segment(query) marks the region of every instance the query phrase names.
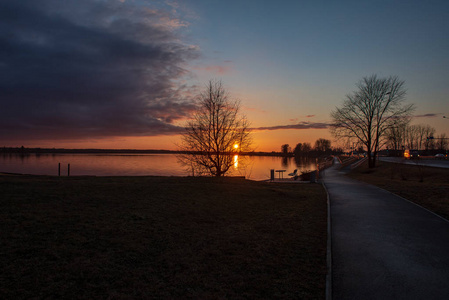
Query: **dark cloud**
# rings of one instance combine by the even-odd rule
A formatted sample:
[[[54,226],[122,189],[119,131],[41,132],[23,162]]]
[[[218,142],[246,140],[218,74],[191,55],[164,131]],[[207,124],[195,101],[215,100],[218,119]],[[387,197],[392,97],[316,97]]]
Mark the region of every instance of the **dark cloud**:
[[[295,129],[326,129],[331,125],[327,123],[323,123],[315,122],[316,123],[310,122],[299,122],[301,123],[290,125],[285,125],[269,126],[265,127],[251,128],[254,130],[276,130]]]
[[[440,113],[427,113],[429,114],[416,115],[413,117],[418,118],[424,118],[428,117],[432,118],[435,117],[439,117],[444,114]]]
[[[187,25],[161,6],[149,8],[132,2],[83,0],[64,1],[56,0],[1,0],[0,8],[0,139],[60,139],[96,137],[105,136],[175,134],[181,130],[174,122],[189,115],[194,107],[186,87],[179,84],[180,80],[189,73],[182,67],[198,56],[198,49],[181,42],[178,29]]]

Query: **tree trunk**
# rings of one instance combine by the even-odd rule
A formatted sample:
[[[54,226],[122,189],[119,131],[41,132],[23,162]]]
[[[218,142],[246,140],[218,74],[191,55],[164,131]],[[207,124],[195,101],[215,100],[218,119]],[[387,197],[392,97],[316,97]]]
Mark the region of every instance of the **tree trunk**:
[[[372,153],[369,149],[367,152],[368,162],[369,168],[373,168],[374,167],[373,164],[374,163],[372,159],[373,159],[372,154]]]
[[[373,158],[372,156],[373,161],[372,163],[372,167],[369,168],[375,168],[376,165],[377,151],[374,151]]]

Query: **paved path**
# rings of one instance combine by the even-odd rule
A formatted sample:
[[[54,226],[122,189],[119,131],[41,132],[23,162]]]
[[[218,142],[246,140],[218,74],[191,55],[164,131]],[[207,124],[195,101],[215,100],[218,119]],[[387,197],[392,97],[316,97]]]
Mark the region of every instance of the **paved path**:
[[[332,295],[334,299],[449,299],[449,223],[424,209],[386,191],[376,187],[348,178],[339,172],[335,166],[326,171],[324,181],[330,197],[332,252]]]

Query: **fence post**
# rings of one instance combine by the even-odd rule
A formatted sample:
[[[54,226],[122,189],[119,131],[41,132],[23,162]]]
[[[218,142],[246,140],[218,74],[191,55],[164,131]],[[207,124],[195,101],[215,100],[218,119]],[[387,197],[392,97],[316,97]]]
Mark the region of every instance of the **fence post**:
[[[58,176],[60,176],[61,168],[61,163],[58,163]]]
[[[70,176],[70,162],[68,165],[68,176]]]

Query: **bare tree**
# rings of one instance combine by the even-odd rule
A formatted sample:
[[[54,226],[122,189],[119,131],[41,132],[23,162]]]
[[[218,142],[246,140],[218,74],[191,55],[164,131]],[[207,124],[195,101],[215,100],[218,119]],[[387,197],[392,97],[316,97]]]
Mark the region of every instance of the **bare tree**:
[[[302,144],[302,152],[306,154],[310,152],[312,149],[312,147],[310,143],[305,142],[305,143]]]
[[[435,128],[434,128],[429,125],[427,125],[424,130],[424,136],[425,140],[424,142],[425,150],[432,150],[434,147],[434,139],[429,138],[434,136],[436,131]]]
[[[331,126],[332,133],[338,138],[351,138],[360,141],[366,148],[370,168],[375,167],[377,153],[386,141],[386,131],[393,126],[395,121],[409,118],[414,108],[412,104],[404,105],[405,96],[404,81],[400,81],[397,77],[379,78],[375,75],[363,78],[357,85],[358,90],[348,95],[342,106],[331,112],[333,122]]]
[[[423,146],[425,142],[427,137],[426,136],[426,125],[419,124],[418,126],[417,124],[418,138],[418,150],[423,150]]]
[[[283,155],[287,155],[291,152],[291,148],[289,144],[285,144],[281,145],[281,152]]]
[[[325,153],[324,152],[332,150],[331,149],[331,141],[323,138],[320,138],[315,141],[315,147],[314,147],[316,151]]]
[[[402,147],[404,144],[405,138],[406,128],[408,124],[402,120],[395,120],[392,122],[392,126],[388,128],[386,133],[388,141],[387,145],[389,146],[391,150],[397,151],[402,149]]]
[[[298,143],[295,147],[293,151],[295,156],[300,156],[303,150],[303,145],[302,143]]]
[[[420,130],[418,125],[411,125],[406,127],[405,144],[405,146],[409,149],[418,149],[420,133]]]
[[[312,148],[310,144],[311,143],[304,142],[306,143],[298,143],[295,147],[293,151],[295,156],[298,157],[303,156],[307,156],[309,155]]]
[[[437,139],[437,149],[441,151],[445,151],[447,147],[448,142],[448,138],[447,138],[445,133],[441,133],[436,139]]]
[[[428,125],[419,124],[417,125],[410,125],[406,123],[397,124],[395,121],[395,125],[388,128],[387,132],[388,144],[389,147],[394,150],[400,150],[402,146],[411,149],[423,150],[425,146],[428,149],[430,144],[426,137],[433,136],[435,132],[434,128]]]
[[[179,156],[179,160],[192,171],[193,175],[198,174],[209,174],[215,176],[224,176],[235,163],[234,156],[244,152],[250,151],[252,140],[251,140],[249,124],[246,118],[240,114],[240,105],[239,101],[231,99],[228,93],[220,81],[211,81],[208,82],[204,92],[199,95],[199,107],[192,120],[188,122],[185,132],[182,135],[182,141],[179,147],[184,154]]]

